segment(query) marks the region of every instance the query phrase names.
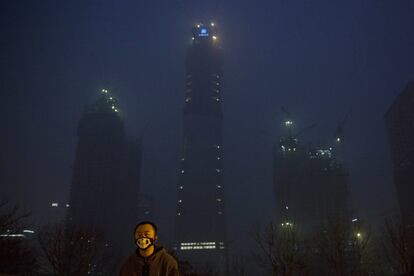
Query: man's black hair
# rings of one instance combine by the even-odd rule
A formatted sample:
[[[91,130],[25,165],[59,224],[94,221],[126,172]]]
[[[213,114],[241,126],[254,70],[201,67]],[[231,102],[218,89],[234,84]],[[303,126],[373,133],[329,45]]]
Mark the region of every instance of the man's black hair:
[[[153,222],[149,221],[143,221],[139,223],[135,226],[134,232],[134,236],[137,229],[139,226],[148,224],[151,225],[155,232],[156,235],[157,233],[157,227]]]

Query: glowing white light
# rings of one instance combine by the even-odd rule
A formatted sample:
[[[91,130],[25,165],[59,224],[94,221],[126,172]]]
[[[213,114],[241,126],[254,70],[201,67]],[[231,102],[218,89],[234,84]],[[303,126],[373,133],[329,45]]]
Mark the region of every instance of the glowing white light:
[[[341,138],[339,137],[337,137],[336,141],[339,142],[341,141]]]
[[[216,36],[212,36],[213,40],[217,40],[217,37]]]
[[[180,249],[183,250],[194,250],[211,249],[216,249],[216,242],[186,242],[180,244]]]
[[[359,221],[357,220],[359,219],[355,218],[351,220],[353,221],[351,222],[354,222]]]
[[[182,200],[180,199],[177,201],[180,203],[182,203]]]
[[[211,22],[211,26],[214,27],[215,25],[215,23],[213,22]]]
[[[181,216],[181,213],[179,212],[178,211],[177,216]]]
[[[52,203],[51,206],[54,207],[58,207],[59,205],[59,203]]]
[[[179,186],[179,189],[182,190],[183,190],[183,186]]]
[[[222,202],[222,199],[221,198],[217,198],[216,201],[218,202]]]
[[[285,209],[288,210],[290,208],[287,206],[285,206]]]
[[[198,27],[196,28],[200,28],[200,24],[195,25]]]
[[[118,110],[116,109],[113,110],[116,112],[118,112]]]
[[[66,208],[69,208],[70,206],[70,204],[66,204]]]
[[[285,125],[288,126],[293,125],[293,122],[289,120],[287,120],[286,122],[285,120]]]
[[[36,232],[32,230],[23,230],[23,233],[28,233],[33,234]]]
[[[21,234],[4,234],[0,235],[2,237],[25,237],[25,235]]]
[[[181,170],[181,173],[184,174],[185,170]]]

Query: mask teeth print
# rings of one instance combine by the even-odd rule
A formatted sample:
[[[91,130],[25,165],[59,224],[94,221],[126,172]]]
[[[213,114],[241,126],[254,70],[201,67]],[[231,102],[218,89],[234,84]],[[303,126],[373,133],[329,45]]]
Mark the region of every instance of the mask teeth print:
[[[141,249],[145,249],[149,247],[151,245],[152,241],[151,239],[147,238],[141,238],[136,241],[137,246]]]

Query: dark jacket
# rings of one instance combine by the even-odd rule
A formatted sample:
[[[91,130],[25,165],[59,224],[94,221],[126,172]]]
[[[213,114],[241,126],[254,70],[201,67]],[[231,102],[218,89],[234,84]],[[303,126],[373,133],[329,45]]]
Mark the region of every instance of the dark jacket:
[[[178,265],[176,260],[162,247],[158,247],[152,255],[146,258],[145,258],[140,255],[138,250],[127,258],[122,265],[120,271],[119,276],[179,276]],[[148,274],[144,273],[147,269]]]

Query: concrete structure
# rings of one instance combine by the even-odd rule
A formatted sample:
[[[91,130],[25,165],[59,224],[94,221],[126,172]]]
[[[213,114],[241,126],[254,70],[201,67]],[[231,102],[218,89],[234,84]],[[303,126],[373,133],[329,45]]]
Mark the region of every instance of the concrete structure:
[[[223,177],[222,110],[222,60],[220,47],[213,22],[208,25],[198,24],[193,28],[192,46],[188,49],[186,61],[186,85],[184,115],[184,138],[180,169],[180,178],[177,188],[178,195],[176,225],[176,247],[178,256],[189,261],[197,267],[207,266],[219,270],[220,275],[225,274],[227,260],[226,255],[226,238],[225,205]]]
[[[385,121],[389,144],[390,144],[393,167],[394,175],[394,181],[396,188],[401,215],[402,223],[414,225],[414,82],[407,85],[403,92],[399,94],[385,115]]]
[[[73,174],[67,218],[67,223],[89,227],[102,234],[107,245],[113,253],[113,259],[129,253],[133,249],[132,232],[138,219],[138,200],[141,157],[141,143],[137,141],[130,141],[126,136],[122,119],[119,113],[117,103],[107,90],[103,89],[99,100],[94,104],[86,108],[79,123],[78,130],[78,140],[75,159],[73,166]]]

